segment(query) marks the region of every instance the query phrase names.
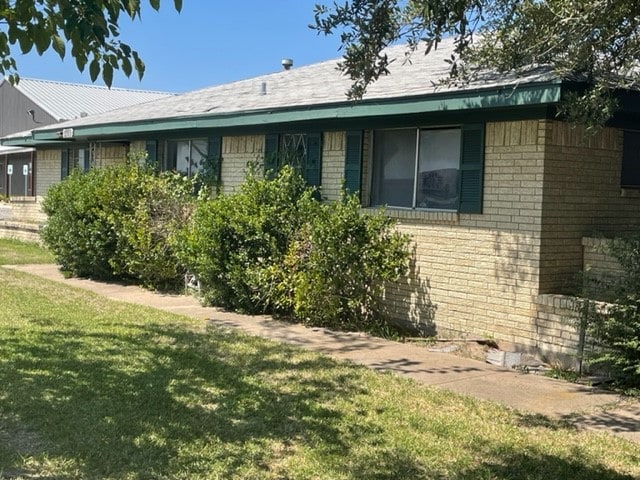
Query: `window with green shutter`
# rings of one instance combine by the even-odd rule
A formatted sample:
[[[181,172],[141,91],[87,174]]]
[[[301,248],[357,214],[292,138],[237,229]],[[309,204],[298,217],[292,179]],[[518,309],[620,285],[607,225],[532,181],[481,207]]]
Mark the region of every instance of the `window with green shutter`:
[[[91,160],[90,149],[85,146],[81,147],[65,148],[61,150],[61,179],[65,178],[75,169],[79,169],[86,172],[91,168]]]
[[[462,127],[424,128],[410,128],[379,130],[374,132],[371,196],[371,205],[441,211],[455,211],[467,213],[482,213],[482,197],[484,125],[466,125]]]

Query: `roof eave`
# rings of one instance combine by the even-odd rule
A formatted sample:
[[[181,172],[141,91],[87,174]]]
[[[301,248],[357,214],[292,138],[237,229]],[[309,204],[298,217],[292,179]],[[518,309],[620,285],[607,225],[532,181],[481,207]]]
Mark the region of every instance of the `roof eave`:
[[[206,129],[244,127],[307,121],[346,120],[364,117],[396,116],[420,113],[431,113],[449,111],[460,111],[507,107],[518,107],[555,104],[560,101],[562,92],[562,82],[558,81],[501,86],[483,89],[432,94],[418,97],[407,97],[391,99],[378,99],[355,102],[343,102],[338,104],[310,105],[295,107],[169,118],[73,127],[73,137],[78,138],[138,134],[185,129]],[[36,144],[59,140],[59,128],[53,128],[34,130],[32,141]],[[17,145],[13,142],[6,145]]]

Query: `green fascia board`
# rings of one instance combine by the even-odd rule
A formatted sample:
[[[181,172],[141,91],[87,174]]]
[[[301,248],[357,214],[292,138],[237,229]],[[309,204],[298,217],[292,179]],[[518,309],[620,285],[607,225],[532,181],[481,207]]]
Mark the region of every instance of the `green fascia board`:
[[[194,130],[224,128],[240,128],[309,121],[336,121],[360,118],[389,117],[434,112],[461,111],[550,104],[558,103],[561,98],[561,81],[547,83],[536,83],[462,92],[438,94],[420,97],[386,100],[354,102],[328,105],[304,106],[282,109],[236,112],[227,114],[194,116],[74,127],[74,138],[95,137],[181,130]],[[58,139],[58,128],[33,132],[33,139],[36,143],[49,142]]]

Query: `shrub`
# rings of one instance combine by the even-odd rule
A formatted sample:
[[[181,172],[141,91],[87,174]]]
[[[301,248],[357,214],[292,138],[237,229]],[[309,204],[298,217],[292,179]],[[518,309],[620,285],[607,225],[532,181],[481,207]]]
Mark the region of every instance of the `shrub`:
[[[200,202],[193,215],[189,226],[181,236],[179,258],[199,280],[204,298],[209,303],[249,312],[271,312],[270,302],[264,296],[260,272],[269,270],[281,263],[291,241],[306,216],[304,211],[313,204],[311,197],[312,191],[305,186],[303,179],[290,168],[283,168],[275,179],[269,181],[260,178],[255,168],[251,167],[244,182],[235,194],[222,196]]]
[[[346,329],[367,329],[381,317],[379,304],[386,282],[395,281],[406,272],[409,258],[408,238],[395,230],[393,221],[381,212],[373,214],[362,214],[357,196],[344,197],[342,201],[325,204],[301,231],[289,250],[286,261],[294,314],[299,318],[317,325]]]
[[[164,287],[175,285],[182,276],[182,270],[172,250],[172,237],[189,210],[191,185],[188,179],[169,174],[155,175],[151,167],[140,166],[137,158],[133,158],[123,164],[97,169],[84,173],[77,171],[50,189],[43,203],[43,209],[48,216],[48,221],[43,231],[43,238],[46,244],[53,252],[62,270],[72,275],[96,278],[111,278],[115,277],[135,279],[149,286]]]
[[[200,280],[202,294],[207,302],[243,311],[292,315],[310,324],[342,328],[365,328],[379,317],[378,303],[386,281],[396,280],[406,270],[408,261],[407,238],[397,233],[393,227],[393,221],[381,214],[370,215],[361,213],[358,200],[352,196],[339,202],[323,203],[314,199],[314,191],[305,187],[303,179],[291,168],[285,166],[273,180],[263,180],[252,170],[238,192],[201,203],[192,217],[190,226],[182,235],[180,258]]]
[[[590,355],[590,364],[605,367],[623,384],[637,388],[640,386],[640,234],[618,238],[608,243],[607,252],[616,258],[623,269],[623,274],[615,286],[615,299],[606,313],[602,315],[595,315],[590,321],[588,333],[595,340],[597,347]]]

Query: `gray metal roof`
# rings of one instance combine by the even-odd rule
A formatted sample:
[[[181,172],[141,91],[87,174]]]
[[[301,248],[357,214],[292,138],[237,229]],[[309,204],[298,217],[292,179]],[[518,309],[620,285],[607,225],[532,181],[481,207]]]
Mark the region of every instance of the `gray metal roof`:
[[[54,81],[25,78],[21,78],[15,88],[44,109],[58,121],[75,119],[87,115],[93,115],[124,107],[148,102],[173,96],[175,96],[171,93],[129,89],[111,88],[100,86],[69,83]]]
[[[128,107],[59,124],[55,128],[92,126],[153,121],[164,119],[187,119],[261,111],[266,112],[284,109],[299,109],[339,103],[347,103],[346,92],[352,82],[337,69],[338,59],[332,60],[248,79],[206,88],[132,107]],[[548,82],[556,80],[548,70],[540,69],[524,74],[499,75],[488,72],[471,83],[463,85],[449,85],[440,83],[449,75],[449,65],[445,60],[449,59],[453,51],[453,42],[445,39],[438,48],[427,55],[417,51],[405,62],[406,45],[401,45],[388,48],[386,52],[390,59],[395,59],[389,69],[391,74],[381,78],[368,89],[363,101],[389,100],[443,93],[470,91],[493,87],[516,86],[520,84]],[[49,130],[45,127],[38,130]]]

